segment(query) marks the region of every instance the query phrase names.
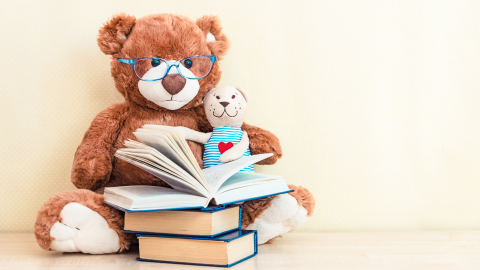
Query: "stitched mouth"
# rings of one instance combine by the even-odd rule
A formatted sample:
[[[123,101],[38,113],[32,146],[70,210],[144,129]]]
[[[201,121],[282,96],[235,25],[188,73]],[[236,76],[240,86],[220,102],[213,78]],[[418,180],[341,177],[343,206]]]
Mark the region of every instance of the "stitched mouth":
[[[178,102],[182,102],[184,101],[173,100],[173,96],[175,95],[172,95],[170,100],[165,100],[165,102],[171,101]]]
[[[222,117],[223,115],[224,114],[225,114],[229,117],[236,117],[238,115],[238,111],[236,111],[236,114],[232,116],[230,116],[226,110],[226,108],[224,108],[224,110],[220,116],[216,116],[214,112],[213,111],[213,116],[217,117],[218,118]]]

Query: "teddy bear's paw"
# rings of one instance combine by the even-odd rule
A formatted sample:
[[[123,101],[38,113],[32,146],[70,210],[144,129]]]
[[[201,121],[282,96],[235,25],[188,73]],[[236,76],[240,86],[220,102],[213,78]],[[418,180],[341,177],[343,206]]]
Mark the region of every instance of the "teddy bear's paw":
[[[258,244],[264,244],[269,240],[286,233],[297,228],[307,220],[307,211],[303,206],[299,204],[296,198],[288,194],[282,194],[273,199],[270,207],[264,210],[264,212],[252,223],[245,229],[252,230],[257,230],[258,234]]]
[[[51,250],[66,252],[80,252],[92,254],[100,254],[117,252],[120,248],[119,237],[115,230],[111,229],[104,218],[99,214],[91,209],[78,203],[68,203],[62,210],[60,214],[62,220],[53,225],[50,231],[50,236],[54,238],[50,246]]]
[[[108,176],[112,169],[112,162],[109,156],[110,154],[109,152],[105,152],[101,153],[100,148],[95,151],[83,152],[78,156],[80,157],[75,157],[71,180],[72,182],[77,188],[84,189],[94,190],[102,186],[108,180]]]

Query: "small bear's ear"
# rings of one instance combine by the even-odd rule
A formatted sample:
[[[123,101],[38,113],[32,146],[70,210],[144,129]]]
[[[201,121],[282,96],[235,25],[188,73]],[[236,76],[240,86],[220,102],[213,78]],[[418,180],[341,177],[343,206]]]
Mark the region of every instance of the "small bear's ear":
[[[244,88],[239,87],[235,87],[235,89],[237,89],[243,96],[246,102],[248,103],[248,95],[246,91],[247,90],[242,89]]]
[[[213,55],[220,59],[225,55],[230,47],[230,43],[226,36],[222,31],[222,27],[220,21],[220,19],[216,16],[212,16],[206,15],[196,20],[197,26],[203,31],[207,45]]]
[[[210,93],[216,88],[213,88],[209,90],[205,95],[202,100],[203,100],[204,104],[208,96],[210,96]]]
[[[133,16],[122,13],[115,15],[100,28],[97,40],[98,45],[101,51],[107,55],[113,55],[119,53],[122,47],[135,24],[136,20],[137,19]]]

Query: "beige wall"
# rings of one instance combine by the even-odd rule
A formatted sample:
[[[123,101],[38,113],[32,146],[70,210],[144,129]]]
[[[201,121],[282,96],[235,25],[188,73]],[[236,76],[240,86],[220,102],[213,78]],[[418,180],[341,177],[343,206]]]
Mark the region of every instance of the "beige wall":
[[[193,18],[206,14],[216,14],[222,17],[224,28],[234,45],[222,64],[224,75],[220,85],[238,85],[248,89],[251,97],[248,115],[249,122],[272,131],[280,137],[284,148],[284,158],[275,166],[257,167],[257,171],[283,175],[289,183],[300,184],[311,189],[317,200],[316,215],[301,229],[306,230],[403,230],[480,229],[479,109],[480,3],[474,1],[126,1],[0,1],[0,232],[31,231],[36,213],[41,203],[57,192],[74,188],[69,179],[73,153],[94,116],[105,107],[122,99],[115,89],[109,74],[109,58],[101,54],[96,44],[97,29],[113,14],[123,10],[138,17],[155,12],[181,13]]]

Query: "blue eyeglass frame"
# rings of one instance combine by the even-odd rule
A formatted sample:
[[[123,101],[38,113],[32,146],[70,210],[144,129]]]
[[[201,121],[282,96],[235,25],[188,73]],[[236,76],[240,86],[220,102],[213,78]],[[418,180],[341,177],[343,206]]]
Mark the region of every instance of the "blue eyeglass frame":
[[[211,73],[214,64],[217,60],[216,56],[208,55],[195,55],[193,56],[187,57],[177,61],[173,63],[171,63],[168,61],[161,58],[153,57],[144,57],[129,59],[123,59],[117,58],[118,61],[126,64],[131,65],[134,73],[137,78],[143,81],[155,81],[162,80],[169,72],[172,67],[175,67],[180,75],[185,78],[187,79],[191,79],[196,80],[201,79],[207,76]],[[165,74],[161,78],[153,80],[149,80],[143,79],[137,74],[135,70],[135,66],[136,62],[140,60],[144,60],[145,59],[154,59],[162,61],[166,63],[167,67]],[[208,58],[211,62],[210,70],[209,70],[207,74],[201,77],[194,77],[194,78],[186,76],[182,74],[180,69],[179,68],[180,62],[191,58],[195,58],[196,57],[201,57]]]

